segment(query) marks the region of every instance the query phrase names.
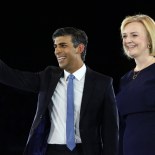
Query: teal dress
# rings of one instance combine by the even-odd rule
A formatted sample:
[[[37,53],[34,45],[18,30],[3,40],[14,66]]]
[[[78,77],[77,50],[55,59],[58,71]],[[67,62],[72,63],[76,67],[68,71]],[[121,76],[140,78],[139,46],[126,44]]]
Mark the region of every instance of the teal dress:
[[[119,91],[116,95],[117,104],[120,117],[120,146],[119,155],[155,155],[155,64],[153,64],[140,71],[136,78],[134,80],[133,78],[133,74],[134,74],[133,70],[130,71],[123,76],[120,81],[120,87]]]

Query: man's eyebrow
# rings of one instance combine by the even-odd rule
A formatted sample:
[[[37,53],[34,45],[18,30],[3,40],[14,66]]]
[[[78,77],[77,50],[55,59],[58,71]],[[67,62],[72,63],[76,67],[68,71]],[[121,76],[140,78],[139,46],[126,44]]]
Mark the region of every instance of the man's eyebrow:
[[[68,43],[62,42],[58,44],[53,44],[56,45],[63,45]]]

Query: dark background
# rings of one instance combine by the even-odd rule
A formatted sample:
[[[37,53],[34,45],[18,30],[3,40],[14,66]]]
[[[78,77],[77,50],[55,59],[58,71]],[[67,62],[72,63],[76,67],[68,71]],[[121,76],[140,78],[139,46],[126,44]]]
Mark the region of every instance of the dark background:
[[[112,1],[92,1],[88,2],[82,1],[60,1],[48,3],[38,2],[28,3],[24,2],[15,4],[15,2],[7,2],[0,5],[0,58],[11,67],[22,70],[35,72],[36,71],[40,71],[49,65],[58,65],[54,55],[53,44],[51,36],[54,30],[61,27],[70,26],[76,27],[82,29],[87,33],[89,40],[86,58],[86,64],[91,68],[97,71],[111,76],[114,80],[114,87],[116,94],[118,89],[119,80],[122,75],[134,66],[134,62],[128,60],[123,54],[119,30],[121,22],[125,16],[140,13],[149,15],[155,19],[154,2],[150,0],[150,2],[145,0],[131,0],[129,1],[117,1],[117,3]],[[21,155],[27,140],[28,135],[35,112],[36,109],[37,95],[35,94],[25,92],[0,84],[0,155]]]

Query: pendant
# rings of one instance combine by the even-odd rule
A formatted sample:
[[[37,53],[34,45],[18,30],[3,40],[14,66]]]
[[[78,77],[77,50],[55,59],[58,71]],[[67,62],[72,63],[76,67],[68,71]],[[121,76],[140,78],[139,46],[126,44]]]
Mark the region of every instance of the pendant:
[[[136,71],[138,72],[134,72],[133,75],[132,79],[135,79],[138,75],[140,72],[141,71]]]

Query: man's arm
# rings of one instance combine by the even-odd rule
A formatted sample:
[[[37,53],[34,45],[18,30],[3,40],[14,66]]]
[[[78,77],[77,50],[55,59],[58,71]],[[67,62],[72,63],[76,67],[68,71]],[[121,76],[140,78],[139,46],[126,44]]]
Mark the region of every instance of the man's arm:
[[[24,91],[38,92],[39,86],[39,74],[35,73],[20,71],[16,69],[14,69],[5,64],[1,59],[0,62],[0,83],[13,87],[19,89],[26,90]]]
[[[112,82],[112,78],[108,85],[106,90],[105,91],[105,96],[104,111],[104,115],[103,128],[102,132],[103,142],[103,147],[104,155],[117,155],[119,139],[119,118],[117,108],[115,96],[113,87]]]

